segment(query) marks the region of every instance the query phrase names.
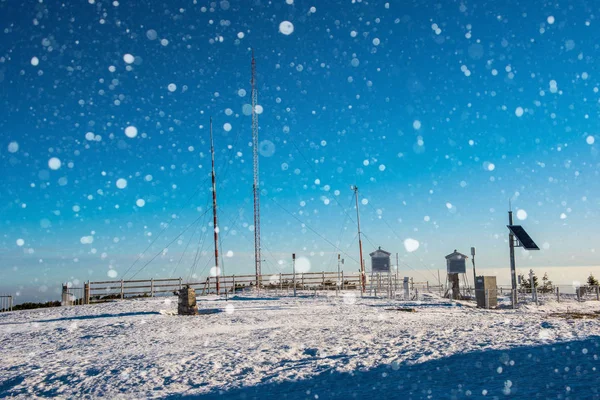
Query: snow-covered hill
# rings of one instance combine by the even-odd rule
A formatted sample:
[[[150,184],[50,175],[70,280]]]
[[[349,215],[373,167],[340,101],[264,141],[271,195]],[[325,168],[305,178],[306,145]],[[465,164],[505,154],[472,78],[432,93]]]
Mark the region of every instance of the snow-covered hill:
[[[176,316],[176,298],[145,299],[86,306],[67,307],[0,314],[0,397],[28,398],[54,396],[64,398],[177,398],[181,397],[294,399],[396,398],[500,398],[511,395],[521,398],[600,398],[599,345],[600,321],[595,319],[570,319],[549,315],[554,312],[573,311],[591,312],[600,308],[597,302],[525,306],[518,310],[484,310],[436,299],[413,303],[364,298],[349,293],[340,297],[257,298],[239,297],[228,301],[200,298],[200,308],[206,313],[195,317]],[[415,312],[398,311],[398,306],[414,308]]]

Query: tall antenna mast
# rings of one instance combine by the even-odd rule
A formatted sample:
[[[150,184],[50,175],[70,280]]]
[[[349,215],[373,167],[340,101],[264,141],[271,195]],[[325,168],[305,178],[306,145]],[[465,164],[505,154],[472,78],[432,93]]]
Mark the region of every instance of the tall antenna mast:
[[[362,242],[361,238],[360,221],[359,211],[358,192],[358,187],[352,184],[351,189],[355,192],[356,205],[357,217],[358,235],[360,262],[361,283],[361,287],[363,294],[366,290],[366,277],[363,257]]]
[[[256,74],[256,67],[254,55],[254,51],[252,49],[251,76],[252,119],[253,156],[253,186],[254,208],[254,225],[255,259],[256,289],[260,292],[261,262],[260,227],[260,210],[259,197],[260,193],[259,184],[259,156],[258,149],[259,145],[258,116],[256,111],[257,103]]]
[[[220,278],[221,272],[219,268],[219,260],[218,239],[218,235],[219,231],[217,221],[217,205],[216,184],[215,161],[214,146],[212,126],[212,117],[210,117],[210,137],[211,147],[212,169],[212,186],[213,208],[213,217],[214,239],[215,264],[216,274],[216,291],[218,296],[220,293]]]

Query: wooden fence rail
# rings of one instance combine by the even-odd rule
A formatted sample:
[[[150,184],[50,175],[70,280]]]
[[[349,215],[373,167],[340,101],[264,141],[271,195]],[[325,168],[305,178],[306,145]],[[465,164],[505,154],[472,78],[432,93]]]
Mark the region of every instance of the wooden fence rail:
[[[194,288],[199,295],[217,294],[217,277],[209,277],[193,282],[184,282],[182,278],[150,279],[86,282],[83,287],[74,287],[63,285],[62,305],[74,305],[96,303],[128,298],[149,297],[174,293],[185,285]],[[260,276],[260,289],[266,291],[285,291],[290,292],[294,290],[314,291],[333,290],[360,290],[361,286],[360,274],[356,272],[322,272],[264,274]],[[417,282],[399,277],[397,273],[386,276],[369,275],[366,290],[369,295],[411,298],[421,293],[432,293],[445,297],[449,288],[445,285],[438,285],[427,282]],[[570,285],[555,285],[549,290],[539,287],[534,295],[530,289],[518,289],[519,296],[525,300],[530,297],[541,300],[572,301],[600,300],[600,288],[596,286],[584,286],[576,288]],[[219,277],[219,294],[233,294],[255,288],[256,280],[255,275],[231,275]],[[13,297],[0,295],[0,312],[12,310]],[[497,291],[500,296],[512,292],[509,286],[497,285]],[[461,290],[470,298],[475,292],[473,287],[465,287]]]
[[[116,281],[107,281],[85,282],[80,301],[76,299],[70,304],[86,304],[109,301],[120,299],[140,297],[153,297],[160,294],[173,293],[185,285],[189,285],[202,295],[217,294],[217,277],[207,277],[206,279],[194,282],[184,282],[181,278],[124,280]],[[294,274],[290,273],[266,274],[260,276],[260,284],[261,290],[289,290],[294,288],[294,278],[296,290],[337,290],[339,280],[339,288],[343,290],[360,289],[360,274],[340,271],[339,276],[337,272],[311,272]],[[242,290],[255,287],[256,275],[230,275],[219,277],[219,294],[233,294]],[[63,292],[69,290],[63,286]]]

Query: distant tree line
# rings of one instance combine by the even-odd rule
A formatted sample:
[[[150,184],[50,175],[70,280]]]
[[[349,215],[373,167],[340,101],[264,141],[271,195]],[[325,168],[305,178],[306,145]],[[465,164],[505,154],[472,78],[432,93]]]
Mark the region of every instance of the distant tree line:
[[[524,290],[532,290],[532,283],[536,288],[539,293],[551,293],[554,289],[552,281],[550,281],[548,276],[546,272],[542,278],[542,282],[541,286],[539,282],[537,277],[534,272],[531,279],[527,278],[524,274],[519,274],[519,278],[520,284],[519,289]]]
[[[553,291],[554,287],[552,281],[548,277],[547,273],[544,274],[541,285],[540,284],[537,277],[534,272],[531,280],[523,274],[519,274],[519,280],[520,282],[519,289],[524,290],[532,290],[532,280],[538,292],[543,293],[548,293]],[[586,285],[581,285],[589,290],[596,286],[599,286],[600,282],[590,273],[587,279]]]
[[[42,308],[56,307],[61,306],[61,302],[59,301],[50,301],[41,303],[28,302],[24,303],[13,306],[13,310],[15,311],[20,310],[24,310]]]

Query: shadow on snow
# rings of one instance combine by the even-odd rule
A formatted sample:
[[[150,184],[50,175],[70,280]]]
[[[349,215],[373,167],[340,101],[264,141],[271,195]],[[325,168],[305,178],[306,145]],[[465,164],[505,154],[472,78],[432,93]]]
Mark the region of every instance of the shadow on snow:
[[[392,399],[461,398],[525,398],[600,399],[600,380],[598,356],[600,352],[600,336],[584,340],[533,346],[518,347],[505,350],[492,350],[459,354],[414,365],[400,364],[383,365],[366,371],[355,371],[351,373],[328,371],[305,380],[266,383],[224,391],[216,390],[204,395],[172,394],[165,399],[291,399],[334,399],[363,398]],[[280,368],[286,365],[273,365]]]
[[[86,320],[104,318],[114,318],[135,316],[154,315],[160,315],[160,312],[149,311],[147,312],[131,312],[108,314],[110,313],[90,315],[74,316],[64,317],[51,319],[37,320],[17,322],[0,323],[0,325],[14,325],[34,323],[43,323],[56,322],[76,320]]]

